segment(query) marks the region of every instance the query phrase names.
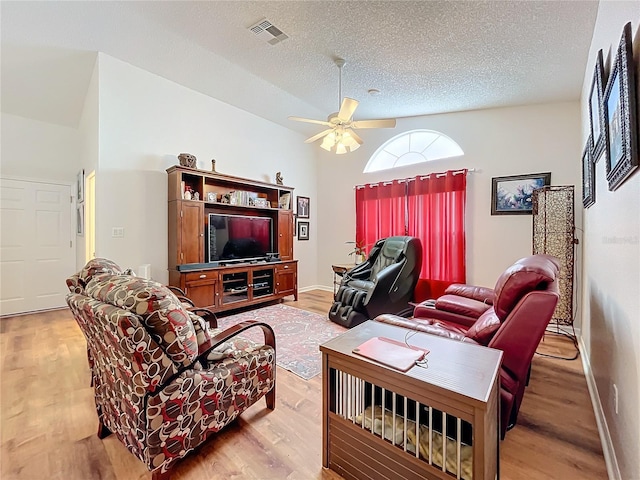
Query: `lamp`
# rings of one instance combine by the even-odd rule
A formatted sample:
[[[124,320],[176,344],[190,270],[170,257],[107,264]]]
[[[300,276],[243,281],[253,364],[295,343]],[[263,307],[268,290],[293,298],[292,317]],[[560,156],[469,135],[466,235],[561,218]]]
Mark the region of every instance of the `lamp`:
[[[360,145],[353,136],[349,132],[339,127],[332,132],[325,136],[321,144],[321,148],[333,153],[340,154],[348,153],[356,150]]]

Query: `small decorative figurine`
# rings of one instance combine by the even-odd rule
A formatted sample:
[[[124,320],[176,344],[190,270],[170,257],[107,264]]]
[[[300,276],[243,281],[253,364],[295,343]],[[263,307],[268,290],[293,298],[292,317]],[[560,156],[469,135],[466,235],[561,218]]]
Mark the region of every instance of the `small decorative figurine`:
[[[215,169],[216,161],[217,160],[213,159],[211,161],[212,164],[211,169],[212,172],[216,172],[216,167]]]
[[[275,177],[276,181],[276,184],[281,185],[283,185],[283,178],[281,174],[281,172],[277,172]]]
[[[196,168],[197,165],[197,161],[195,156],[191,154],[187,153],[181,153],[178,157],[181,166],[183,166],[191,168]]]
[[[193,193],[193,195],[192,199],[195,200],[199,200],[199,191],[198,193],[197,191]]]

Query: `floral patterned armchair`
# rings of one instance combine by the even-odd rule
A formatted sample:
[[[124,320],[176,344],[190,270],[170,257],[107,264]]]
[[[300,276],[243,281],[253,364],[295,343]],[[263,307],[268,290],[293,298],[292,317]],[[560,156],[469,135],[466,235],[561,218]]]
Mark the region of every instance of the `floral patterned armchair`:
[[[215,325],[210,326],[198,315],[185,309],[178,298],[166,287],[153,281],[125,274],[117,265],[107,259],[93,259],[77,274],[66,280],[71,292],[67,297],[67,302],[87,341],[99,425],[98,436],[102,439],[111,432],[152,471],[154,480],[168,480],[173,465],[215,432],[220,430],[263,396],[269,409],[275,408],[275,339],[272,328],[260,322],[243,322],[223,331]],[[265,344],[259,345],[237,335],[253,326],[263,328]]]

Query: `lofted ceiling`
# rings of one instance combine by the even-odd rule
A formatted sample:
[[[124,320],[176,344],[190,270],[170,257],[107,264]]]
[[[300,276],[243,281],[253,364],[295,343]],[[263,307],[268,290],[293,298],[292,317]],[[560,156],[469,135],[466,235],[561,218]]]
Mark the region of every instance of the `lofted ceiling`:
[[[286,119],[290,115],[324,119],[339,108],[338,69],[332,61],[338,56],[347,60],[342,77],[342,94],[361,101],[354,119],[413,116],[466,110],[579,99],[598,5],[597,1],[220,1],[139,1],[39,2],[1,1],[1,99],[3,112],[74,127],[78,125],[97,50],[277,123],[307,133],[318,129]],[[265,18],[290,37],[274,46],[252,33],[248,28]],[[369,95],[370,88],[380,90],[380,95]]]

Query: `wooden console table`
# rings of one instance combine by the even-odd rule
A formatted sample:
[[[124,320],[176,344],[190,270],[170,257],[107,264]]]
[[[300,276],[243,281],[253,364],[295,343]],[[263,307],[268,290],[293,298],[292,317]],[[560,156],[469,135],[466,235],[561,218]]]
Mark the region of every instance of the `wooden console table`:
[[[373,321],[368,321],[320,346],[323,364],[323,466],[337,472],[346,479],[377,478],[418,478],[441,479],[459,478],[476,480],[497,478],[499,469],[499,370],[502,358],[501,351],[439,337]],[[427,367],[414,366],[405,373],[352,353],[353,349],[376,335],[404,342],[429,350]],[[382,422],[370,421],[381,418],[382,411],[385,417]],[[415,453],[415,444],[419,445],[419,454]],[[446,458],[446,467],[442,466],[442,458]],[[443,443],[442,437],[452,439]]]

